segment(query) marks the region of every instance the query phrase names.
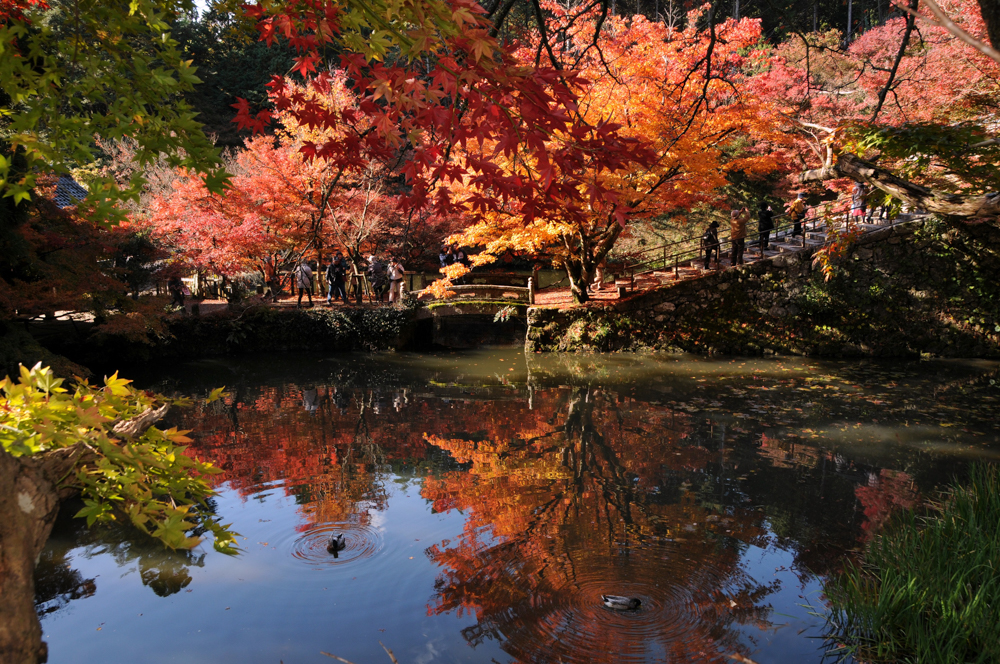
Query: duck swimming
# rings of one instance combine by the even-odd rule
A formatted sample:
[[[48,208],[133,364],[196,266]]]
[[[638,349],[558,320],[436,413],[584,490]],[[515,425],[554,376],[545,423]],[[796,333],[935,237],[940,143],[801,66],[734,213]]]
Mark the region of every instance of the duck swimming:
[[[327,545],[327,551],[335,555],[340,551],[346,548],[346,544],[344,540],[344,534],[340,533],[331,537]]]
[[[632,598],[614,595],[601,595],[601,599],[606,607],[614,610],[625,611],[637,610],[641,604],[641,600],[637,598]]]

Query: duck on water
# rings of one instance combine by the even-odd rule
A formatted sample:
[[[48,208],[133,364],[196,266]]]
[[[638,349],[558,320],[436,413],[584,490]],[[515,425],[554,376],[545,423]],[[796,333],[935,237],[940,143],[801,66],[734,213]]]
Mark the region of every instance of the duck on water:
[[[637,598],[633,598],[615,595],[601,595],[604,606],[610,609],[622,611],[630,611],[638,609],[641,605],[641,600]]]
[[[344,534],[340,533],[332,536],[327,545],[327,551],[336,557],[338,556],[338,552],[346,548],[346,544]]]

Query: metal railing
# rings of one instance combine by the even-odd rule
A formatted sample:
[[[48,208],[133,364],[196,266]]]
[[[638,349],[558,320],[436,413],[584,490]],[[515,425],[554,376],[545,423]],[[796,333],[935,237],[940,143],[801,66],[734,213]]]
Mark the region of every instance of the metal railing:
[[[679,274],[680,266],[696,260],[704,260],[705,251],[701,245],[702,234],[691,236],[633,254],[627,257],[620,272],[631,281],[638,275],[659,271],[673,271],[675,276]],[[806,218],[802,221],[803,233],[797,236],[792,235],[794,224],[787,214],[775,215],[775,227],[770,231],[769,244],[780,245],[788,245],[794,243],[801,247],[826,243],[829,226],[844,222],[847,211],[836,211],[826,214]],[[731,251],[732,241],[730,234],[719,234],[719,258]],[[759,250],[759,233],[748,230],[746,241],[746,250]],[[886,218],[862,222],[868,224],[887,226],[894,224],[894,219]],[[815,236],[823,233],[823,239],[817,243]],[[814,236],[810,242],[810,235]]]

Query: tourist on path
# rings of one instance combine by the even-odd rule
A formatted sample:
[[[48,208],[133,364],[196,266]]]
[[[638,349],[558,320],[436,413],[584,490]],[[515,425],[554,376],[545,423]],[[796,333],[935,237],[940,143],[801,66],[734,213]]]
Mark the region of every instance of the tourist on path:
[[[467,268],[470,266],[470,261],[464,250],[453,245],[453,251],[454,263],[460,264]],[[465,276],[459,278],[454,282],[457,284],[464,284],[466,280]]]
[[[774,227],[773,212],[766,201],[761,201],[758,214],[758,246],[762,258],[765,251],[769,246],[769,240],[770,232]]]
[[[595,267],[594,278],[592,284],[592,290],[597,291],[602,291],[605,278],[606,261],[602,261]]]
[[[403,266],[396,257],[391,257],[388,268],[389,288],[389,300],[390,304],[401,302],[402,298],[402,283],[405,270]]]
[[[701,238],[701,249],[705,255],[704,269],[708,271],[713,253],[716,261],[716,268],[718,268],[720,243],[718,237],[718,231],[719,225],[718,221],[713,220],[706,229]]]
[[[328,284],[328,289],[327,304],[332,305],[332,299],[341,298],[345,305],[349,304],[345,287],[346,267],[342,253],[338,251],[333,257],[330,265],[328,266],[326,276]]]
[[[184,287],[183,282],[179,276],[173,276],[168,281],[168,290],[172,297],[171,304],[173,306],[184,308]]]
[[[455,263],[455,255],[451,245],[444,245],[439,255],[440,268],[444,268]]]
[[[852,199],[850,216],[856,221],[864,222],[866,214],[866,189],[863,183],[855,182],[852,192]]]
[[[793,224],[792,236],[803,234],[802,222],[806,216],[805,193],[801,191],[794,200],[787,205],[788,214]]]
[[[313,306],[312,297],[312,286],[313,272],[307,261],[303,258],[293,271],[293,277],[298,290],[298,295],[297,308],[301,308],[301,301],[304,293],[308,296],[309,307]]]
[[[744,263],[743,255],[745,247],[746,229],[749,218],[749,212],[745,206],[737,210],[733,210],[731,214],[731,266],[739,265]]]
[[[388,289],[389,284],[386,272],[386,265],[373,254],[368,256],[368,272],[372,287],[373,292],[377,301],[381,302]]]

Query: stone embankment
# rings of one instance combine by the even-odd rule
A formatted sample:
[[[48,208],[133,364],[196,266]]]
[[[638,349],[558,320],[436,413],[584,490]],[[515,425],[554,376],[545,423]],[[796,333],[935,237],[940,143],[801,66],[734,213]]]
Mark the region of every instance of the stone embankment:
[[[865,234],[835,261],[836,269],[828,281],[814,262],[816,247],[781,254],[748,265],[665,286],[618,301],[573,308],[529,308],[526,351],[661,351],[732,354],[797,354],[831,356],[913,357],[921,354],[950,357],[1000,357],[1000,282],[988,276],[1000,273],[995,252],[962,235],[956,237],[929,221],[908,223]]]
[[[45,340],[47,348],[85,366],[99,375],[103,372],[161,361],[181,361],[217,356],[306,351],[342,352],[396,350],[413,347],[416,305],[412,303],[404,307],[280,309],[264,306],[256,306],[202,316],[172,316],[165,319],[163,331],[137,338],[91,330],[79,335],[68,334]]]

